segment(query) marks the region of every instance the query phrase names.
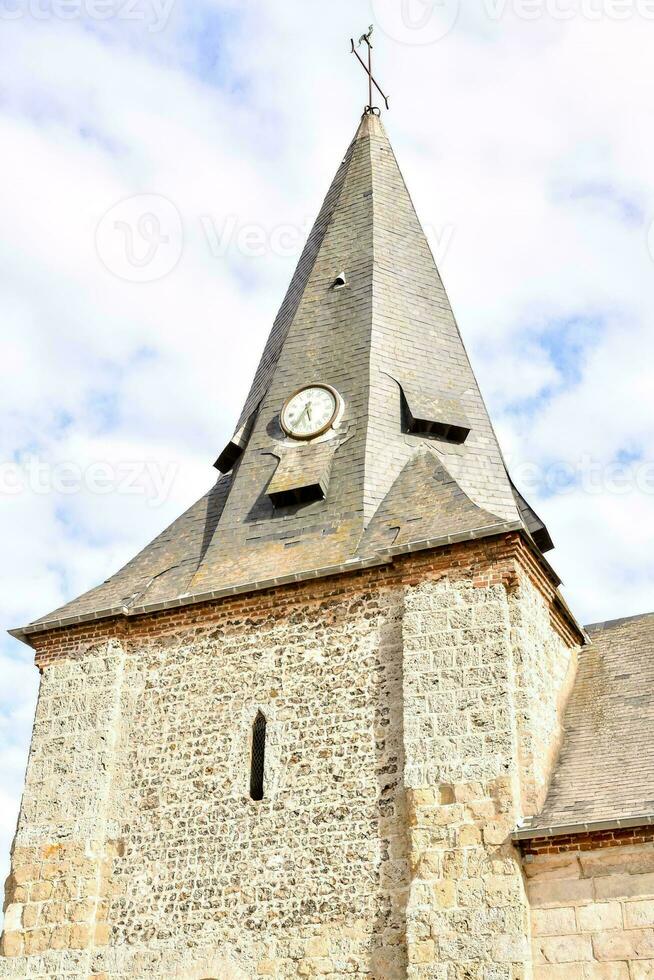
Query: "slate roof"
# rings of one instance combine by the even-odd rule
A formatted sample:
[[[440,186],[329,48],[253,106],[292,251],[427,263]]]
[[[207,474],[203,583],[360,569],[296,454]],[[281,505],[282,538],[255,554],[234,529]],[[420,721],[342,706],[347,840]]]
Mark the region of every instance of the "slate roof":
[[[564,718],[564,741],[542,812],[530,822],[523,836],[533,836],[584,824],[648,823],[654,813],[654,624],[654,613],[587,626],[591,642],[581,653],[577,675]]]
[[[108,581],[27,627],[27,632],[118,612],[133,613],[307,576],[369,564],[394,547],[406,550],[510,530],[523,529],[543,551],[552,546],[544,526],[513,488],[436,265],[380,118],[365,114],[337,172],[302,255],[274,325],[234,435],[218,462],[227,475],[205,496]],[[322,478],[325,500],[276,508],[267,491],[282,461],[278,482],[285,487],[297,469],[289,455],[302,450],[282,432],[278,416],[288,394],[315,380],[334,386],[344,399],[344,412],[336,428],[321,438],[332,441]],[[425,406],[438,406],[438,424],[445,434],[451,421],[466,437],[463,443],[432,434],[410,434],[403,423],[403,391]],[[334,279],[343,270],[348,285],[334,290]]]

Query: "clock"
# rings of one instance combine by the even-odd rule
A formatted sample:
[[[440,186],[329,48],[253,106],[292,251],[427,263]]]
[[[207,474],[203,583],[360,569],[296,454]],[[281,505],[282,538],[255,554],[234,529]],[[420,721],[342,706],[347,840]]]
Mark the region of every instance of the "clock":
[[[333,387],[323,384],[315,384],[302,388],[289,397],[284,404],[281,413],[281,425],[286,434],[296,439],[306,440],[319,436],[328,430],[333,424],[339,409],[340,397]]]

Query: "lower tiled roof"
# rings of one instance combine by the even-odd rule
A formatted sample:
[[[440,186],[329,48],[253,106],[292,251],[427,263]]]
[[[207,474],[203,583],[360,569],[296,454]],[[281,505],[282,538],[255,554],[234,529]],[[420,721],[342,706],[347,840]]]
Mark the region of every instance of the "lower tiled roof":
[[[631,821],[654,814],[654,613],[597,624],[586,627],[592,643],[581,652],[577,676],[564,719],[565,735],[560,755],[542,812],[529,823],[529,832],[590,823]]]

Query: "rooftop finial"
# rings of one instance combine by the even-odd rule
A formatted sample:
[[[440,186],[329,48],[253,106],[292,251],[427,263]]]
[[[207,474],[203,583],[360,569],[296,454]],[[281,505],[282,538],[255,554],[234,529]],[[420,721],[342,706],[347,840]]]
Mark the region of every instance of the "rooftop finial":
[[[386,109],[390,109],[388,97],[384,93],[375,79],[372,74],[372,49],[371,36],[374,29],[374,25],[370,25],[368,32],[363,34],[360,38],[356,47],[355,42],[351,38],[351,52],[355,54],[358,60],[368,75],[369,89],[369,97],[368,104],[365,109],[365,113],[373,113],[377,107],[373,107],[373,84],[384,100]],[[365,41],[368,49],[368,64],[366,64],[359,54],[357,50]]]

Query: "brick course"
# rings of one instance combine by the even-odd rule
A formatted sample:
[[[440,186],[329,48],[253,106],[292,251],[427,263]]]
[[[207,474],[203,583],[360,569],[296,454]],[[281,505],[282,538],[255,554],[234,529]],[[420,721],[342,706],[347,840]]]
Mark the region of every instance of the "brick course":
[[[627,828],[619,828],[596,831],[591,831],[547,837],[537,837],[521,842],[521,849],[525,855],[559,854],[568,852],[592,850],[629,844],[642,844],[654,842],[654,826],[646,825]]]

